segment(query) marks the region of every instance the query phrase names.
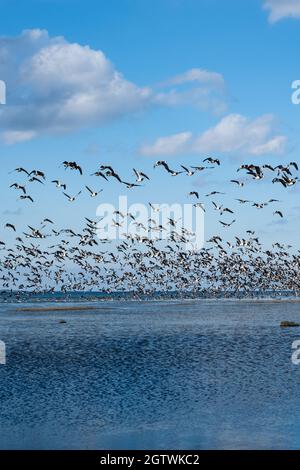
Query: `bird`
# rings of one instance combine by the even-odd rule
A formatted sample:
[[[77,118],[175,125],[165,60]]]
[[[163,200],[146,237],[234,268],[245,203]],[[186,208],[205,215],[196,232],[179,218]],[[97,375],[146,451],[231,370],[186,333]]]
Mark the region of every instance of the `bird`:
[[[38,178],[39,177],[34,176],[30,178],[29,181],[30,182],[37,182],[41,184],[43,184],[45,183]]]
[[[26,174],[28,175],[26,176],[29,176],[29,172],[25,169],[23,167],[19,167],[15,169],[8,174],[10,174],[14,172],[22,173],[22,172]]]
[[[283,217],[283,215],[281,211],[278,210],[274,212],[273,215],[279,215],[282,219]]]
[[[33,175],[33,177],[45,179],[44,180],[46,179],[45,173],[43,171],[37,170],[32,170],[29,174],[29,176]]]
[[[198,200],[199,198],[199,193],[196,191],[192,191],[188,193],[188,196],[195,196]]]
[[[285,188],[292,186],[293,186],[297,183],[298,179],[297,177],[295,178],[290,178],[286,175],[284,175],[280,178],[277,177],[272,180],[272,183],[276,183],[278,182],[282,184]]]
[[[25,186],[19,185],[18,183],[14,183],[10,185],[10,188],[14,188],[18,190],[20,190],[25,194],[26,194],[26,190]]]
[[[191,166],[191,169],[192,167],[195,171],[199,171],[200,172],[206,169],[212,169],[215,167],[211,167],[197,166]]]
[[[108,179],[104,173],[100,171],[97,171],[94,173],[90,175],[93,176],[101,177],[107,181],[108,181]]]
[[[65,193],[66,192],[63,192],[64,196],[71,202],[74,202],[79,195],[80,195],[82,191],[80,191],[74,196],[70,196]]]
[[[243,187],[244,186],[244,182],[241,182],[237,180],[230,180],[230,182],[234,183],[241,187]]]
[[[209,193],[204,196],[209,197],[215,195],[224,195],[225,193],[217,191],[213,191]]]
[[[249,200],[239,199],[235,199],[241,204],[245,204],[251,202]]]
[[[153,205],[153,204],[149,202],[150,203],[148,203],[150,207],[153,211],[154,212],[159,212],[160,210],[160,209],[154,206]]]
[[[134,173],[136,177],[136,182],[140,182],[144,181],[144,179],[150,180],[150,178],[144,173],[133,168]]]
[[[244,170],[246,170],[248,175],[252,176],[253,179],[258,180],[262,179],[264,176],[264,174],[262,170],[258,165],[250,164],[244,164],[240,166],[237,171]]]
[[[140,187],[141,185],[133,183],[122,181],[123,184],[126,185],[127,188],[130,189],[134,187]]]
[[[167,172],[171,174],[173,176],[177,176],[182,173],[184,172],[180,171],[171,170],[168,165],[166,161],[158,161],[154,164],[154,168],[156,168],[158,166],[163,166]]]
[[[208,157],[203,160],[204,164],[206,161],[210,163],[211,164],[215,164],[219,166],[220,166],[220,160],[215,158],[209,157]]]
[[[233,220],[231,223],[227,223],[225,222],[220,220],[219,222],[225,227],[231,227],[236,221],[237,220]]]
[[[289,167],[292,166],[297,170],[295,171],[299,171],[298,164],[295,162],[290,162],[289,165]]]
[[[111,166],[103,165],[101,165],[100,168],[101,171],[106,170],[106,177],[112,177],[114,178],[121,183],[122,183],[121,177],[117,174]]]
[[[79,172],[81,174],[79,175],[83,175],[82,167],[75,162],[71,162],[65,161],[61,164],[66,168],[64,169],[70,168],[71,170],[75,170]]]
[[[42,222],[42,224],[47,223],[54,224],[54,223],[51,219],[47,218],[44,218]]]
[[[181,169],[182,167],[183,169],[186,173],[187,176],[193,176],[195,173],[196,172],[189,169],[185,166],[181,165]]]
[[[56,184],[56,187],[59,188],[63,188],[65,192],[67,187],[66,184],[63,183],[58,180],[54,180],[50,182]]]
[[[9,228],[13,230],[15,232],[16,232],[16,228],[13,224],[9,223],[6,223],[5,228]]]
[[[199,207],[200,208],[205,212],[206,212],[205,207],[206,206],[202,203],[195,203],[193,206],[197,208]]]
[[[33,198],[29,195],[22,195],[18,198],[21,200],[29,200],[33,203],[34,202]]]
[[[275,169],[272,165],[266,164],[265,163],[262,167],[262,168],[267,169],[268,169],[273,172],[275,171]]]
[[[258,209],[262,209],[269,204],[267,203],[260,203],[254,202],[252,205],[252,207],[254,207]]]
[[[90,195],[92,198],[97,197],[102,191],[103,193],[103,189],[99,190],[98,192],[94,191],[87,186],[86,187],[86,188],[90,194]]]

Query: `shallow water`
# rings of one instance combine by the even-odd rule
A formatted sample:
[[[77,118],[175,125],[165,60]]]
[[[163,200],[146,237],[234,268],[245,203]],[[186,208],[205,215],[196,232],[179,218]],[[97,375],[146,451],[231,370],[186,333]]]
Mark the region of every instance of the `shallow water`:
[[[300,338],[300,328],[279,328],[280,320],[300,321],[300,302],[205,300],[137,302],[101,301],[100,310],[83,311],[29,312],[16,311],[23,305],[0,304],[0,339],[6,342],[8,364],[0,366],[0,449],[130,449],[134,448],[181,449],[300,449],[300,367],[291,363],[292,342]],[[52,305],[45,302],[42,307]]]

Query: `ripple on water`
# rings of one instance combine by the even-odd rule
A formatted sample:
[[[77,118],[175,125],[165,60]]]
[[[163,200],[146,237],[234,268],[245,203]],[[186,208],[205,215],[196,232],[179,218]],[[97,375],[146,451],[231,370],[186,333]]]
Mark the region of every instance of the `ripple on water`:
[[[0,447],[5,448],[272,448],[300,448],[300,429],[299,368],[291,363],[291,342],[300,338],[300,329],[280,329],[279,324],[282,319],[299,321],[298,303],[203,301],[188,302],[135,302],[107,304],[101,304],[101,311],[79,311],[17,312],[13,306],[0,306],[0,338],[6,341],[8,364],[0,367]]]

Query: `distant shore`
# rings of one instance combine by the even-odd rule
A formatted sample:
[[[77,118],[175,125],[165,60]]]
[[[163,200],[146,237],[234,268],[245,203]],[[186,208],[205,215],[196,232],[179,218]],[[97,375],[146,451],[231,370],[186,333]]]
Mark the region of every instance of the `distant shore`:
[[[64,305],[59,305],[43,306],[43,302],[36,302],[36,306],[26,307],[20,307],[15,309],[16,312],[30,313],[39,312],[63,312],[86,311],[115,310],[115,307],[111,306],[103,305],[99,306],[99,304],[93,305],[70,305],[67,303]],[[175,303],[178,305],[189,305],[193,301],[198,301],[196,300],[205,301],[223,301],[228,302],[232,301],[237,302],[249,302],[257,304],[262,303],[260,304],[273,303],[271,304],[280,303],[300,303],[300,298],[282,298],[270,298],[262,299],[246,298],[242,299],[232,298],[206,298],[180,299],[152,299],[144,300],[144,302],[151,301],[157,302],[158,301],[170,301]],[[140,302],[143,300],[139,299],[138,301]],[[134,298],[129,300],[134,301]]]

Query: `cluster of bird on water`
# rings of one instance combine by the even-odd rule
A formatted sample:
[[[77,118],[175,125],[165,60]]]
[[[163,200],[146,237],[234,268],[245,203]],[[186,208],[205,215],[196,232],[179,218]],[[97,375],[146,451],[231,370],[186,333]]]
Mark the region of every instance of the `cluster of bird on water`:
[[[44,218],[36,228],[28,224],[27,231],[19,233],[17,224],[10,222],[5,223],[4,228],[13,232],[15,238],[13,246],[0,239],[0,284],[3,290],[42,292],[98,291],[109,292],[133,292],[144,295],[156,292],[186,291],[193,292],[227,292],[231,294],[268,290],[297,292],[300,288],[300,250],[292,254],[290,245],[274,242],[271,249],[266,249],[254,231],[248,229],[244,235],[229,241],[219,233],[212,236],[202,249],[195,249],[192,241],[195,234],[183,227],[173,218],[168,218],[167,227],[158,223],[160,209],[158,205],[148,202],[152,212],[147,227],[140,222],[136,214],[115,211],[111,224],[120,228],[126,216],[138,227],[144,229],[142,233],[124,233],[123,239],[115,243],[105,237],[102,231],[101,221],[86,217],[80,231],[70,228],[60,228],[49,218]],[[273,175],[272,184],[280,184],[285,190],[298,183],[298,164],[292,161],[287,165],[266,165],[242,164],[236,172],[245,172],[249,180],[262,180],[267,172]],[[133,168],[134,181],[128,182],[110,165],[101,164],[91,176],[107,182],[111,179],[131,190],[152,179],[144,172]],[[28,193],[28,186],[46,184],[48,176],[41,170],[30,171],[20,166],[11,172],[25,175],[26,183],[14,182],[9,186],[20,193],[19,200],[34,203],[34,197]],[[160,160],[154,164],[154,168],[160,167],[173,178],[182,175],[190,176],[219,167],[221,163],[220,158],[208,157],[198,166],[182,166],[176,170],[172,169],[166,161]],[[90,184],[73,196],[68,195],[66,183],[58,179],[51,179],[51,184],[55,186],[69,202],[74,203],[85,189],[90,197],[97,198],[104,189],[93,190]],[[226,193],[212,190],[204,196],[211,204],[211,208],[222,216],[229,214],[233,217],[235,211],[209,198],[220,196]],[[242,205],[248,204],[259,210],[281,201],[272,198],[265,202],[259,202],[238,198],[238,203]],[[80,178],[84,176],[83,168],[75,162],[63,161],[61,166],[78,174]],[[207,204],[200,200],[199,191],[190,191],[187,196],[194,199],[194,206],[206,212]],[[230,221],[218,220],[224,230],[236,222],[235,217]],[[245,182],[233,178],[230,183],[243,189]],[[272,215],[284,218],[283,210],[275,209]],[[168,239],[162,239],[161,233],[168,228],[169,234]],[[156,232],[156,236],[147,236],[147,231]]]

